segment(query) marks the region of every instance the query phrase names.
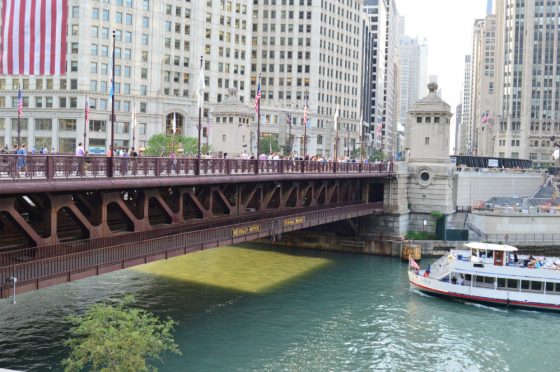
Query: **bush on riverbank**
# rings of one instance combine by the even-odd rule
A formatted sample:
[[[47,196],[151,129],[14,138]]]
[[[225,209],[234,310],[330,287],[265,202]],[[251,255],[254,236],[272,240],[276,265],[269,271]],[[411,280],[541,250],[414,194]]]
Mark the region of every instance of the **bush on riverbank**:
[[[430,232],[418,231],[408,231],[405,236],[407,240],[438,240],[435,234]]]

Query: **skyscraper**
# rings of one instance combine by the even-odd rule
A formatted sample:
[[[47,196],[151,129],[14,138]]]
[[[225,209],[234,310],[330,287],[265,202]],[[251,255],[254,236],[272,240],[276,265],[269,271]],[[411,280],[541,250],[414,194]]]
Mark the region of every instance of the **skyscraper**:
[[[500,60],[498,74],[499,93],[498,108],[498,128],[496,136],[495,155],[506,157],[532,159],[537,166],[551,165],[551,136],[560,137],[560,72],[557,68],[560,61],[557,44],[559,39],[558,33],[559,25],[558,10],[560,6],[559,1],[497,0],[496,7],[497,37],[499,44],[497,50]]]
[[[400,100],[399,121],[403,126],[406,122],[407,113],[410,106],[420,98],[427,91],[427,52],[428,46],[426,40],[419,42],[417,38],[413,38],[405,36],[400,40],[399,53],[400,77]]]
[[[396,99],[399,95],[396,91],[398,85],[397,58],[398,39],[397,32],[399,28],[397,7],[395,0],[365,0],[364,9],[370,21],[370,26],[374,33],[374,52],[372,60],[372,66],[371,79],[372,83],[371,114],[377,124],[382,124],[382,140],[376,144],[380,148],[388,155],[393,155],[396,150],[397,123],[396,112],[398,112]]]
[[[473,155],[473,128],[471,107],[472,103],[472,59],[471,55],[466,55],[464,59],[463,93],[462,100],[462,109],[460,135],[459,137],[461,141],[458,146],[458,153],[461,155]]]

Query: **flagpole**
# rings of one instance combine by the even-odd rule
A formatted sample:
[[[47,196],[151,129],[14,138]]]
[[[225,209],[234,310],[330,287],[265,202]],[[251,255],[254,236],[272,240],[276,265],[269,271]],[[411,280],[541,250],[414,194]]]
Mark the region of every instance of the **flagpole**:
[[[205,98],[202,96],[205,92],[199,92],[199,107],[198,128],[198,135],[197,152],[197,156],[198,170],[197,174],[200,174],[201,162],[201,127],[202,105],[202,100]],[[201,56],[200,59],[200,69],[202,72],[203,64],[203,56]]]
[[[262,89],[261,92],[261,97],[259,97],[257,107],[257,132],[256,147],[257,145],[256,152],[256,156],[257,162],[256,173],[259,173],[259,168],[258,164],[260,147],[260,135],[261,113],[261,107]],[[257,89],[261,82],[261,76],[259,73],[258,78],[257,85]]]
[[[114,121],[115,117],[115,49],[116,33],[114,29],[112,32],[113,41],[112,58],[112,76],[111,87],[112,91],[111,100],[111,134],[110,149],[109,168],[107,172],[108,177],[113,177],[114,159],[114,141],[115,125]]]
[[[135,138],[136,126],[136,120],[137,122],[136,114],[136,110],[135,101],[133,101],[133,111],[132,130],[132,147],[135,148],[135,142],[136,136]]]
[[[17,140],[18,150],[21,143],[20,139],[21,135],[21,115],[18,107],[18,112],[17,131]],[[21,90],[19,90],[19,95],[20,95],[22,101],[23,101],[23,97],[21,93]],[[23,103],[21,103],[21,106],[23,106]],[[20,104],[18,101],[18,105]],[[19,89],[19,87],[17,88]],[[19,98],[18,99],[19,101]]]
[[[347,123],[347,144],[348,158],[350,158],[350,127],[349,123]]]
[[[306,91],[304,96],[305,100],[305,105],[304,109],[306,112],[304,126],[304,134],[303,153],[303,159],[305,159],[307,153],[306,149],[307,151],[307,120],[309,120],[307,117],[308,95],[308,91]]]
[[[87,124],[88,118],[87,110],[88,102],[88,97],[86,93],[85,103],[84,114],[84,124],[83,141],[84,151],[87,147],[86,142],[87,132],[86,134],[88,123]]]
[[[338,103],[337,105],[335,115],[335,120],[334,122],[336,131],[335,136],[335,146],[334,151],[335,163],[339,162],[338,161],[338,149],[339,133],[338,128],[339,130],[338,119],[339,114],[338,109]]]

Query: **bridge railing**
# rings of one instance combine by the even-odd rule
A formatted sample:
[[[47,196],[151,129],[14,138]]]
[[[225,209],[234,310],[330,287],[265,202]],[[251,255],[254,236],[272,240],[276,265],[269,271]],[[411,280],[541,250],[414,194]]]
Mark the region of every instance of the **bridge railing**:
[[[171,177],[262,174],[279,174],[302,173],[326,174],[337,173],[382,173],[393,172],[393,163],[328,162],[321,161],[281,160],[209,159],[201,159],[199,164],[198,160],[194,158],[134,157],[114,157],[112,163],[112,174],[114,178],[143,178],[150,177],[154,178]],[[0,154],[0,180],[54,180],[103,179],[110,177],[111,158],[100,156],[42,155],[30,155]]]

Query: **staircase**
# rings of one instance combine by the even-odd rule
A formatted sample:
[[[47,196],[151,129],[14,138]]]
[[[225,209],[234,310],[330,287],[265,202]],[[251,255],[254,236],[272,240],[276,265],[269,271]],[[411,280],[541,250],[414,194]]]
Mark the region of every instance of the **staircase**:
[[[430,277],[439,280],[443,278],[447,275],[449,271],[450,262],[451,260],[447,257],[450,255],[445,255],[430,265]]]

